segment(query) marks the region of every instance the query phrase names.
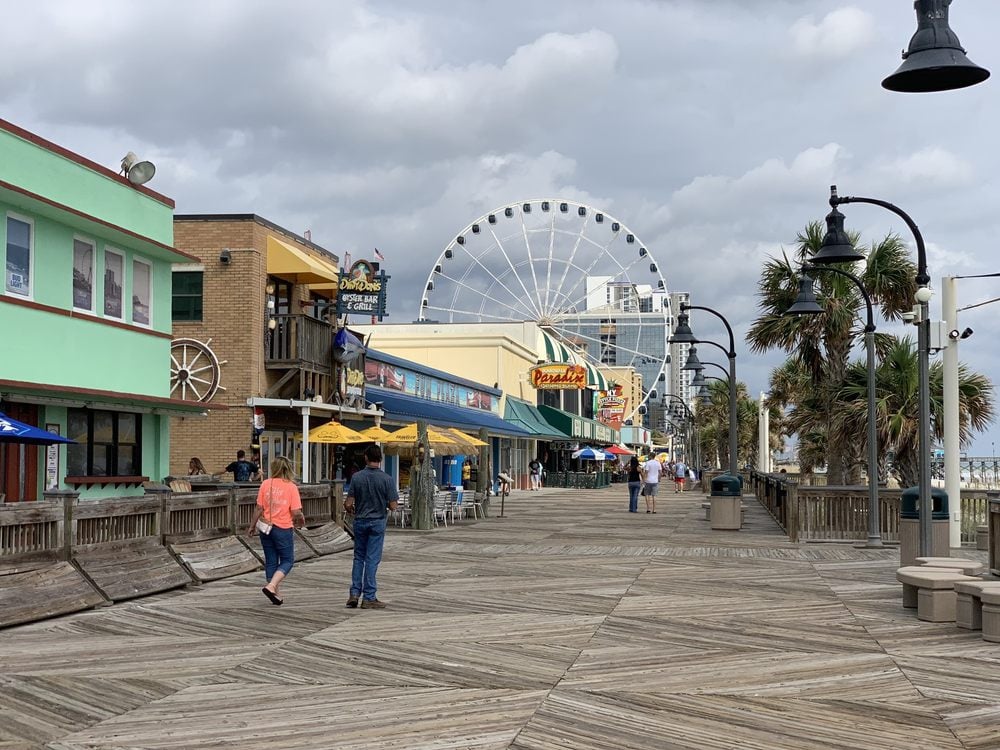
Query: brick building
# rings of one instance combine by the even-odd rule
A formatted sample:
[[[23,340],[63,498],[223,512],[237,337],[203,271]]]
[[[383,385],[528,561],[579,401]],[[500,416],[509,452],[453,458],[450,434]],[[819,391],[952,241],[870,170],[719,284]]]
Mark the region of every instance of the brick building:
[[[347,408],[333,404],[336,388],[332,351],[334,330],[327,305],[336,296],[338,257],[309,240],[253,214],[177,215],[174,221],[174,243],[199,261],[173,266],[173,362],[171,384],[173,397],[227,406],[226,410],[213,411],[207,419],[176,419],[173,426],[170,461],[172,472],[184,475],[190,457],[199,456],[210,473],[222,470],[241,448],[251,455],[252,446],[259,443],[264,466],[276,455],[287,455],[300,473],[305,458],[311,480],[327,478],[329,447],[311,444],[309,457],[302,457],[300,436],[304,426],[316,427],[333,416],[368,414],[363,402]]]

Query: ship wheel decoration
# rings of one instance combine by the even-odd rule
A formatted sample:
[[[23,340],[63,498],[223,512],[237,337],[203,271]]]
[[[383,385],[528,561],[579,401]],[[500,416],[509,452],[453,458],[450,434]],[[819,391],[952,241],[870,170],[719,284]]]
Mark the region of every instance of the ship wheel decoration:
[[[210,347],[211,339],[204,342],[189,338],[179,338],[172,341],[170,352],[171,359],[170,396],[188,401],[208,402],[220,391],[226,390],[221,384],[221,365],[227,364],[225,360],[220,361]]]

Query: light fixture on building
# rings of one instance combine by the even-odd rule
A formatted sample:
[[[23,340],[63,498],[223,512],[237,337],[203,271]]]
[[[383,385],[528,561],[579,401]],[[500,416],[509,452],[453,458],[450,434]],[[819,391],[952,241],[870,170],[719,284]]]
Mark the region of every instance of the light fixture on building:
[[[269,281],[265,286],[265,290],[266,294],[270,295],[274,295],[276,288],[274,283]]]
[[[277,322],[274,318],[270,318],[268,321],[268,327],[270,330],[274,330],[277,326]]]
[[[221,252],[219,258],[220,263],[224,265],[229,265],[232,259],[230,250],[228,248],[224,248]]]
[[[140,161],[134,152],[129,151],[122,159],[121,164],[121,171],[132,185],[142,185],[151,180],[155,173],[155,165],[149,161]]]

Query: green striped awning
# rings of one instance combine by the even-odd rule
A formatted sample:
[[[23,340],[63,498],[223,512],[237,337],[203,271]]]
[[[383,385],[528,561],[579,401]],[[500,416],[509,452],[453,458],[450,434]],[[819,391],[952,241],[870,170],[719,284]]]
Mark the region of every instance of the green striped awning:
[[[578,355],[554,336],[543,329],[540,331],[543,339],[545,352],[544,351],[545,361],[550,362],[568,364],[582,364],[587,372],[587,386],[596,390],[608,390],[606,379],[597,367],[588,361],[585,356]]]

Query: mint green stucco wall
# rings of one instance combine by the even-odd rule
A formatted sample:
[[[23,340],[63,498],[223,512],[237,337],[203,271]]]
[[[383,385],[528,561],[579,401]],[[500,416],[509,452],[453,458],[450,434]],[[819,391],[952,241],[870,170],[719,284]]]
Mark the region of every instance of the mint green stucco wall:
[[[96,321],[13,305],[1,305],[0,324],[5,331],[18,333],[4,336],[4,356],[0,368],[0,378],[162,396],[169,396],[169,339],[102,324]],[[151,321],[153,329],[168,333],[171,329],[170,311],[171,273],[169,263],[150,259],[119,245],[111,245],[68,226],[28,214],[20,208],[13,213],[34,221],[34,243],[32,265],[32,301],[63,310],[71,310],[73,305],[73,241],[75,236],[96,242],[96,263],[94,277],[95,317],[103,317],[104,269],[105,249],[110,247],[124,255],[123,322],[132,324],[132,261],[134,257],[149,261],[152,267]],[[0,202],[0,261],[5,258],[7,217],[10,206]]]
[[[182,260],[169,249],[154,246],[155,257],[151,257],[149,244],[11,189],[5,190],[0,200],[0,272],[5,268],[8,212],[32,222],[31,294],[28,298],[5,293],[4,275],[0,274],[0,328],[3,350],[0,354],[0,379],[159,397],[169,397],[171,312],[171,260]],[[168,246],[173,244],[173,208],[72,160],[0,129],[0,180],[52,201]],[[151,315],[148,330],[162,332],[166,337],[82,317],[73,311],[73,237],[90,241],[96,247],[93,279],[94,309],[90,318],[103,319],[105,251],[110,247],[124,256],[122,300],[123,318],[118,322],[132,327],[133,259],[145,260],[151,267]],[[142,475],[160,481],[169,471],[169,416],[142,414]],[[81,498],[142,495],[141,487],[81,487]],[[66,408],[58,406],[39,407],[39,424],[58,423],[66,435]],[[44,448],[40,448],[38,490],[43,491],[45,479]],[[66,472],[66,448],[60,449],[60,488]],[[48,390],[39,389],[39,395],[54,395]],[[56,310],[18,303],[24,301]],[[4,295],[15,303],[5,303]]]
[[[130,187],[66,158],[0,129],[0,154],[2,158],[2,179],[39,195],[169,245],[172,241],[173,212],[171,208]],[[118,165],[105,165],[114,170]]]

